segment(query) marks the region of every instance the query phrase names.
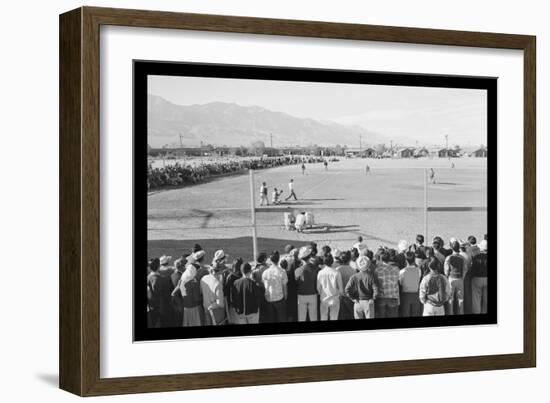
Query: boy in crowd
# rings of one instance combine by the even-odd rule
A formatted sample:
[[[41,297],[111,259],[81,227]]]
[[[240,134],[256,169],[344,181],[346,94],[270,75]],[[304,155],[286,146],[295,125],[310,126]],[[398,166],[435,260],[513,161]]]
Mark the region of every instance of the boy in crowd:
[[[419,296],[419,286],[421,279],[421,272],[419,268],[415,263],[415,254],[409,250],[406,254],[406,260],[407,264],[405,268],[401,269],[399,274],[400,294],[400,317],[416,317],[421,316],[421,307],[418,296]]]

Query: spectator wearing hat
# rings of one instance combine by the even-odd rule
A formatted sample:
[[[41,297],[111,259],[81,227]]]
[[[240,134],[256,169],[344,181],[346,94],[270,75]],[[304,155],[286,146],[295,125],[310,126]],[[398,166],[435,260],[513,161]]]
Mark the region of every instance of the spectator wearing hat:
[[[190,260],[188,256],[187,264],[179,282],[179,288],[182,296],[183,314],[183,327],[189,327],[200,326],[202,322],[201,319],[201,312],[204,312],[202,308],[202,300],[200,288],[200,284],[196,277],[196,272],[197,270],[193,263],[193,257]]]
[[[397,317],[399,312],[399,275],[400,271],[395,261],[396,252],[394,249],[390,249],[381,253],[381,262],[376,267],[375,272],[378,280],[379,288],[379,294],[375,301],[376,318]]]
[[[169,264],[170,258],[164,255],[161,259],[153,259],[149,261],[148,267],[150,272],[147,279],[149,318],[149,326],[154,328],[171,327],[175,325],[175,317],[172,302],[172,295],[173,286],[170,276],[171,272],[166,268],[161,273],[162,261],[165,267]]]
[[[297,286],[297,299],[298,321],[304,322],[308,316],[310,321],[317,321],[318,310],[317,307],[317,292],[316,288],[317,284],[317,274],[318,272],[315,266],[315,256],[311,254],[313,250],[311,245],[300,248],[298,256],[302,263],[295,271],[295,274]]]
[[[488,273],[487,256],[487,240],[482,240],[479,245],[480,253],[473,258],[471,272],[470,270],[472,295],[472,313],[477,314],[483,314],[487,313],[488,299],[488,290],[487,277]]]
[[[195,260],[195,265],[197,266],[198,265],[196,277],[199,283],[203,276],[209,274],[209,266],[203,264],[204,259],[205,255],[205,251],[201,249],[201,250],[197,251],[192,254],[193,259]]]
[[[202,278],[200,282],[200,286],[201,290],[206,323],[207,326],[216,325],[223,322],[223,319],[219,317],[221,310],[225,310],[223,287],[221,276],[221,269],[223,261],[215,258],[215,262],[210,269],[210,273]],[[221,254],[217,257],[221,259]]]
[[[448,279],[451,289],[451,293],[449,297],[449,315],[457,314],[462,315],[464,312],[464,282],[463,278],[466,271],[466,262],[464,258],[460,253],[460,243],[454,238],[451,244],[452,254],[446,257],[444,264],[444,272]]]
[[[399,271],[400,298],[400,317],[415,317],[422,316],[422,311],[418,296],[419,294],[419,286],[421,279],[421,271],[415,263],[415,253],[409,251],[405,254],[406,258],[407,266]],[[418,248],[416,252],[421,252]]]
[[[449,298],[451,290],[449,283],[446,277],[439,272],[439,267],[435,259],[428,264],[429,272],[422,280],[419,287],[419,298],[424,307],[423,310],[423,316],[445,316],[445,310],[444,306]]]
[[[286,271],[279,266],[280,257],[278,251],[273,251],[268,259],[269,267],[262,273],[262,281],[264,285],[267,311],[267,322],[286,322],[286,309],[287,287],[288,279]]]
[[[379,289],[375,273],[371,270],[369,270],[370,263],[371,263],[369,258],[365,256],[362,256],[357,259],[357,263],[360,271],[351,276],[345,288],[345,295],[354,302],[353,310],[355,319],[367,319],[375,317],[375,299],[378,297]]]
[[[344,289],[342,277],[339,271],[332,267],[334,263],[334,259],[329,252],[323,259],[322,268],[319,272],[317,278],[317,290],[320,297],[320,320],[338,320],[340,305],[340,296],[344,294]]]
[[[335,260],[336,269],[340,274],[342,278],[342,282],[344,290],[352,276],[358,272],[349,265],[351,257],[351,251],[340,251],[336,249],[332,252]],[[353,301],[344,293],[340,298],[339,320],[348,320],[354,318]]]
[[[233,286],[235,281],[242,277],[241,268],[244,260],[240,257],[234,260],[231,270],[224,271],[222,276],[223,280],[223,290],[226,304],[228,321],[229,324],[237,324],[238,322],[237,314],[235,310],[234,305],[233,297],[234,291]]]
[[[252,277],[252,266],[248,263],[244,263],[241,267],[242,277],[235,281],[233,285],[234,290],[233,301],[239,324],[255,324],[259,323],[259,309],[261,300],[264,298],[262,291],[258,286]]]

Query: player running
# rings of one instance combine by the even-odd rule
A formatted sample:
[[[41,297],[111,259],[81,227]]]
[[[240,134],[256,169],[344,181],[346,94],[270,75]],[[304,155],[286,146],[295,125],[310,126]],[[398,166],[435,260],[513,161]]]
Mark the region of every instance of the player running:
[[[328,161],[326,160],[324,160],[324,163],[325,171],[328,171]]]
[[[296,195],[294,191],[294,186],[293,179],[290,179],[289,184],[288,182],[289,193],[288,197],[285,198],[285,201],[287,201],[292,197],[294,197],[294,200],[298,200]]]
[[[304,163],[303,162],[301,167],[302,173],[302,175],[306,175],[305,174],[306,167]]]
[[[367,176],[370,172],[370,166],[368,165],[366,165],[366,174]]]

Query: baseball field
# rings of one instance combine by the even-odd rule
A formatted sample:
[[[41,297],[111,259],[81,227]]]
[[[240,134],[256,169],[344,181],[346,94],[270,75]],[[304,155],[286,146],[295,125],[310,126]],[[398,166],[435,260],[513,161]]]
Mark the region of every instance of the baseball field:
[[[259,251],[281,250],[288,243],[298,246],[312,241],[333,247],[349,248],[360,234],[371,249],[381,244],[394,247],[401,238],[413,242],[416,234],[424,232],[424,176],[427,169],[434,168],[436,183],[428,183],[428,238],[438,235],[448,242],[449,237],[463,238],[472,235],[482,238],[487,231],[487,158],[464,158],[450,159],[443,158],[399,159],[377,159],[343,158],[336,162],[330,162],[327,169],[320,163],[306,165],[305,175],[298,165],[261,170],[254,173],[254,193]],[[202,184],[176,189],[153,192],[148,195],[148,255],[153,258],[163,255],[180,256],[198,242],[208,253],[208,259],[216,249],[222,249],[231,256],[252,260],[250,180],[247,174],[214,179]],[[315,218],[315,225],[301,233],[285,230],[283,223],[284,212],[312,212]],[[259,186],[266,181],[270,206],[259,206]],[[283,190],[282,203],[276,206],[271,205],[271,194],[274,187]],[[288,195],[288,181],[294,178],[294,188],[299,201],[283,201]],[[370,165],[370,173],[366,172],[366,165]]]

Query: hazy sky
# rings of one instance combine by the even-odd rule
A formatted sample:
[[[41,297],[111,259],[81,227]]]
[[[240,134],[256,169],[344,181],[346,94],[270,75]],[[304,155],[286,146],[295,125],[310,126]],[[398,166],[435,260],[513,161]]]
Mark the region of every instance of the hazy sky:
[[[246,106],[260,106],[270,110],[284,112],[297,117],[305,117],[320,120],[329,120],[345,124],[354,124],[390,137],[405,137],[416,139],[425,144],[444,144],[444,134],[449,134],[449,144],[472,145],[486,144],[486,90],[368,85],[294,82],[258,80],[157,76],[149,76],[148,85],[149,94],[158,95],[173,103],[181,105],[202,104],[213,102],[228,102]]]

